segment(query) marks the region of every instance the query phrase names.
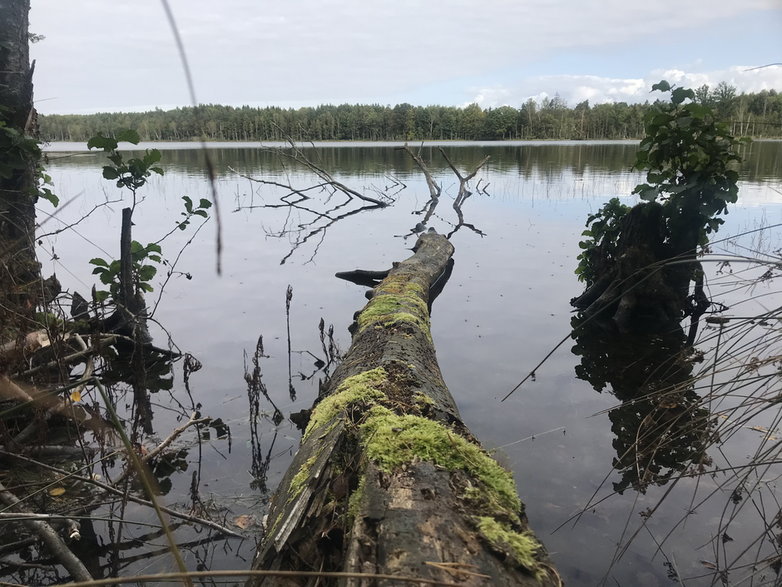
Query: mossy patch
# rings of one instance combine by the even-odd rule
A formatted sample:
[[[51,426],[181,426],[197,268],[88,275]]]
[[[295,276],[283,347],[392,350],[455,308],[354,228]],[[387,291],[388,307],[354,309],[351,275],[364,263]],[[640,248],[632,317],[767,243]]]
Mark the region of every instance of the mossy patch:
[[[423,407],[432,406],[435,404],[434,400],[428,396],[420,392],[413,393],[413,401],[419,408]]]
[[[295,500],[302,492],[310,476],[312,467],[315,463],[319,455],[315,454],[306,460],[298,472],[294,476],[291,481],[289,487],[289,495],[288,502]]]
[[[384,280],[382,287],[362,311],[359,315],[357,320],[359,331],[366,329],[369,325],[377,325],[390,326],[401,323],[411,323],[428,334],[430,331],[429,312],[426,300],[426,293],[421,285],[411,281],[406,277],[400,276],[399,280]]]
[[[388,380],[388,373],[381,366],[345,379],[333,394],[322,400],[312,411],[308,425],[303,437],[305,439],[315,430],[324,428],[332,424],[350,405],[362,402],[373,402],[387,397],[380,389]]]
[[[481,484],[481,495],[486,505],[497,513],[517,522],[521,505],[512,475],[491,458],[483,449],[454,432],[442,424],[419,416],[409,415],[399,416],[383,406],[374,406],[362,427],[362,442],[369,458],[376,462],[380,469],[389,472],[406,464],[417,461],[429,461],[450,471],[466,471]]]
[[[496,550],[507,553],[515,562],[534,574],[539,581],[545,577],[545,572],[536,559],[536,555],[542,547],[531,532],[515,532],[491,517],[477,517],[476,522],[478,530],[482,537]]]
[[[362,476],[359,481],[358,485],[349,498],[347,511],[349,520],[354,521],[360,510],[364,495],[366,482],[366,477]]]
[[[381,292],[393,294],[417,297],[421,299],[426,299],[428,292],[423,285],[412,280],[410,275],[403,273],[398,273],[384,279],[380,288]]]

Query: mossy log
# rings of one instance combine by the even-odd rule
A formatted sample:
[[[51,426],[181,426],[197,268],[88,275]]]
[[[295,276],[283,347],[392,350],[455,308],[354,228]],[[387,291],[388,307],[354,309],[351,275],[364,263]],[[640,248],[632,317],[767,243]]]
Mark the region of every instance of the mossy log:
[[[317,585],[403,585],[413,578],[441,584],[476,585],[556,585],[560,583],[543,547],[528,528],[512,475],[487,454],[462,422],[455,403],[442,378],[430,332],[430,291],[451,264],[453,247],[445,237],[432,232],[420,236],[413,256],[395,265],[374,289],[370,301],[356,316],[351,347],[313,409],[299,450],[273,498],[267,520],[267,530],[253,562],[254,570],[341,572],[342,577],[319,577]],[[247,585],[315,585],[315,578],[278,575],[252,578]],[[394,576],[391,581],[376,576]]]

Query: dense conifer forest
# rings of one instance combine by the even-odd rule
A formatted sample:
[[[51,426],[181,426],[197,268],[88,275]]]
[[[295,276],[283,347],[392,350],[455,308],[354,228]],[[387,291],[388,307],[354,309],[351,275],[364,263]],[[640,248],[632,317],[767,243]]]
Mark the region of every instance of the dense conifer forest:
[[[570,108],[561,98],[556,96],[539,101],[529,100],[517,108],[510,106],[483,109],[476,104],[460,107],[430,105],[416,106],[405,103],[394,106],[380,105],[326,105],[288,109],[276,107],[237,107],[209,104],[163,111],[100,113],[85,115],[41,115],[42,137],[49,141],[85,141],[98,133],[113,134],[123,127],[137,130],[144,141],[185,141],[203,138],[215,141],[275,141],[290,137],[298,141],[468,140],[553,139],[637,139],[643,135],[643,119],[651,104],[630,104],[622,102],[591,105],[586,100]],[[749,94],[737,94],[736,88],[721,82],[715,89],[703,86],[696,91],[697,101],[714,107],[722,118],[729,121],[733,134],[760,138],[782,138],[782,94],[773,89]]]

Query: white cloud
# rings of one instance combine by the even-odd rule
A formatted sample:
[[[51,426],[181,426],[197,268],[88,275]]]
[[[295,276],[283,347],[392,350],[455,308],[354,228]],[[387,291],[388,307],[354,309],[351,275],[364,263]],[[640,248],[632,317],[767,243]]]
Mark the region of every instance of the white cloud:
[[[782,65],[751,70],[751,66],[733,66],[725,69],[710,71],[686,71],[676,68],[663,69],[650,71],[644,78],[616,78],[587,75],[571,75],[539,76],[523,79],[509,87],[482,88],[475,91],[476,100],[483,107],[496,107],[504,105],[518,106],[531,98],[537,100],[557,94],[571,106],[588,99],[591,104],[623,101],[630,103],[656,100],[660,94],[650,92],[652,85],[663,79],[680,86],[694,88],[707,85],[713,88],[722,81],[736,87],[740,94],[772,89],[782,90]]]
[[[761,10],[779,11],[779,0],[644,0],[457,0],[380,2],[363,0],[291,0],[264,4],[255,0],[170,0],[191,64],[201,102],[294,104],[330,101],[380,101],[430,89],[430,101],[451,104],[479,98],[486,104],[512,100],[521,89],[507,85],[507,71],[540,65],[557,56],[595,53],[596,73],[611,73],[600,68],[601,55],[626,54],[628,63],[637,55],[656,51],[655,43],[670,43],[671,35],[682,40],[724,22]],[[62,112],[153,103],[188,103],[178,53],[159,0],[83,0],[79,2],[35,0],[31,14],[32,31],[45,35],[47,40],[32,47],[36,61],[36,96],[56,99],[41,104],[43,111]],[[580,95],[606,100],[607,88],[586,78],[568,83],[562,79],[526,92],[565,93],[580,85]],[[614,85],[617,96],[634,96],[636,79]],[[711,55],[727,42],[716,34],[711,46],[699,48],[699,56]],[[487,89],[466,94],[466,88],[480,78]]]

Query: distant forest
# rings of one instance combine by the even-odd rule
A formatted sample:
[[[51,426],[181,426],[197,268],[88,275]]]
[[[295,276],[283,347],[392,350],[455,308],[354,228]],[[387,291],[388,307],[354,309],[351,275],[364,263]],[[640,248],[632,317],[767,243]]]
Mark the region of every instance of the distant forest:
[[[86,115],[48,115],[39,117],[42,137],[46,141],[85,141],[97,134],[111,135],[121,128],[134,128],[145,141],[186,141],[204,138],[213,141],[278,141],[290,137],[297,141],[503,140],[518,139],[639,139],[643,134],[643,120],[652,105],[619,103],[591,105],[586,100],[571,108],[560,98],[556,96],[537,102],[530,99],[519,108],[508,106],[483,109],[475,103],[464,107],[396,105],[327,105],[289,109],[274,107],[235,107],[210,104],[164,111],[159,109],[147,112],[101,113]],[[721,82],[714,90],[705,85],[696,90],[697,101],[713,106],[721,117],[730,122],[734,134],[762,138],[782,138],[782,93],[772,90],[739,95],[734,87]]]

